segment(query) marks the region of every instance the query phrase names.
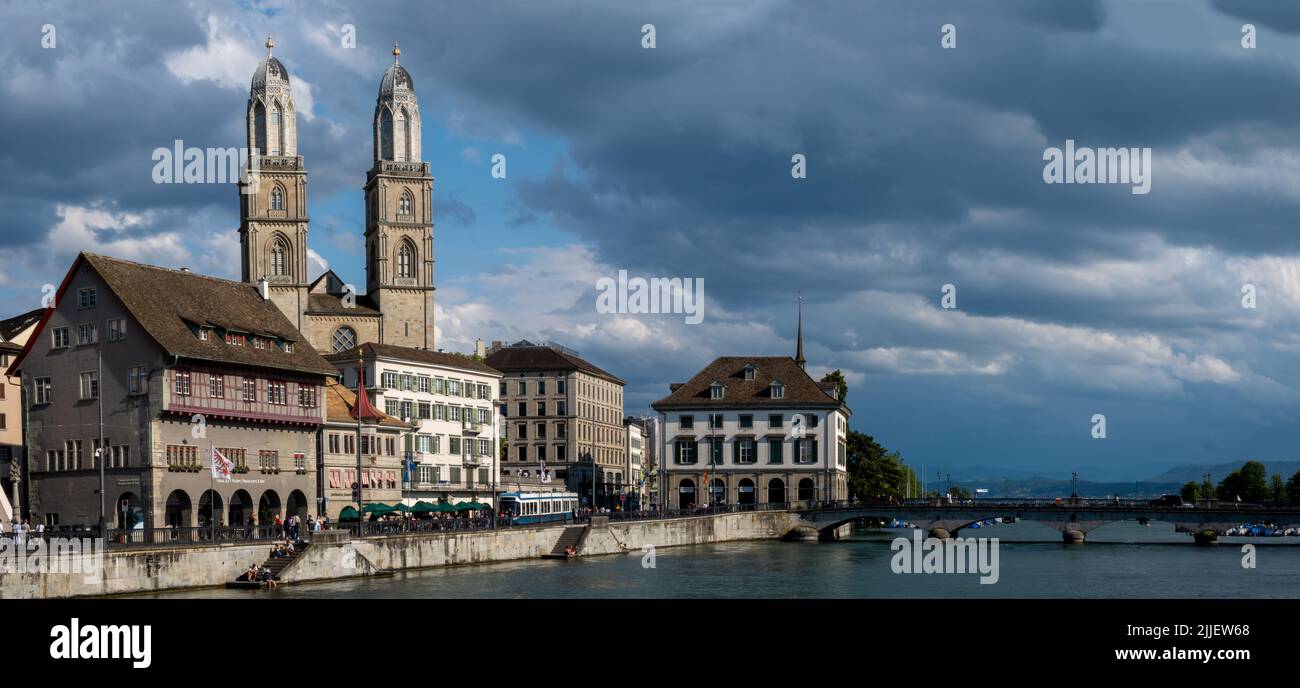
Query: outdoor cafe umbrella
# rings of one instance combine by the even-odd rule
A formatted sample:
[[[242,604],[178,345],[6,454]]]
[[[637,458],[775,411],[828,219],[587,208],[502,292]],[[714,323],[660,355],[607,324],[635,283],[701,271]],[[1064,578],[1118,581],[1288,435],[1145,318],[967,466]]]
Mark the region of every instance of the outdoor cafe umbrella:
[[[458,511],[479,510],[488,508],[487,506],[472,500],[471,502],[464,502],[456,505],[457,512]]]
[[[381,503],[370,503],[372,504],[367,504],[362,508],[363,513],[378,514],[386,514],[397,510],[395,507]]]
[[[354,521],[359,520],[359,516],[355,508],[351,506],[347,506],[342,509],[339,516],[339,521]]]
[[[413,506],[409,508],[410,512],[415,513],[430,513],[439,511],[438,505],[425,501],[419,501]]]

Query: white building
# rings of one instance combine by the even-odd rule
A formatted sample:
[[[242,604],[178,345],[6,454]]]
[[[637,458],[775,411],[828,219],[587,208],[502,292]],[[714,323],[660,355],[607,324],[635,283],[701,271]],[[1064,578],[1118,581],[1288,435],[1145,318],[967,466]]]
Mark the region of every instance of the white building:
[[[661,504],[668,510],[713,504],[746,504],[847,500],[847,434],[850,411],[832,387],[825,388],[805,373],[801,331],[796,357],[719,357],[687,382],[670,385],[671,395],[652,404],[661,419],[659,480]]]
[[[624,508],[635,509],[645,508],[648,504],[646,497],[645,464],[645,449],[646,439],[643,419],[628,416],[624,421],[627,448],[626,453],[628,462],[627,469],[628,482],[624,500]]]
[[[366,381],[377,409],[416,426],[402,438],[406,464],[403,474],[402,500],[409,505],[419,501],[477,501],[491,504],[500,482],[495,399],[502,374],[474,357],[391,345],[368,343],[347,351],[325,357],[343,373],[345,386],[356,384],[359,357],[364,360]]]

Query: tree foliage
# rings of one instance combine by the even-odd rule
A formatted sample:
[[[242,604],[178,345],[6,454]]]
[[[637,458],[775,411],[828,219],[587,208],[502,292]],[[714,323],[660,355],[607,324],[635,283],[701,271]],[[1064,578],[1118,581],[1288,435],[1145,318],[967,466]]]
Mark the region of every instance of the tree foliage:
[[[1248,461],[1239,469],[1232,472],[1219,483],[1216,492],[1217,499],[1228,501],[1236,501],[1239,497],[1240,501],[1257,503],[1269,501],[1271,492],[1269,488],[1265,466],[1257,461]]]

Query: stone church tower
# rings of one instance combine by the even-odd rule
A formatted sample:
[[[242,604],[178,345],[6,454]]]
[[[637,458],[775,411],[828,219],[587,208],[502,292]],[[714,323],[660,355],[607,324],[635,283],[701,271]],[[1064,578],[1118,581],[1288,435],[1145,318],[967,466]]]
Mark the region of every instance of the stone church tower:
[[[382,78],[375,109],[374,128],[374,165],[368,173],[365,187],[366,226],[365,230],[367,294],[383,314],[381,339],[384,343],[430,349],[434,347],[434,243],[431,199],[433,182],[428,163],[421,160],[421,119],[413,82],[407,70],[398,63],[400,48],[393,48],[394,61]]]
[[[434,248],[431,198],[433,181],[428,163],[421,160],[421,119],[411,76],[398,62],[399,48],[393,47],[394,61],[382,78],[375,110],[373,147],[374,163],[365,182],[365,293],[360,293],[330,270],[308,283],[306,171],[296,146],[296,119],[289,76],[283,64],[271,54],[274,42],[267,37],[267,54],[254,73],[246,114],[251,164],[247,181],[240,184],[242,280],[255,285],[266,279],[268,296],[320,353],[343,351],[363,343],[374,342],[434,350]]]
[[[242,280],[251,284],[266,278],[270,298],[302,332],[306,332],[307,288],[307,243],[308,221],[306,202],[307,173],[296,145],[296,115],[287,69],[271,53],[274,43],[268,35],[266,57],[260,62],[253,76],[246,114],[249,167],[247,182],[240,183],[241,224],[240,228]]]

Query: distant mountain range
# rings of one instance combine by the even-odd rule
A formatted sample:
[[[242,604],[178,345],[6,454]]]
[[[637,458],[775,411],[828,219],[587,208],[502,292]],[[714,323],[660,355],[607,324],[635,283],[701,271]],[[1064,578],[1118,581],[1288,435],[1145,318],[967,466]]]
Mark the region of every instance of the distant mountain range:
[[[1085,497],[1108,497],[1117,495],[1123,498],[1144,498],[1177,493],[1186,482],[1193,481],[1200,482],[1207,472],[1216,484],[1229,473],[1240,468],[1245,460],[1215,464],[1192,464],[1173,467],[1145,480],[1124,480],[1119,474],[1133,475],[1133,467],[1123,470],[1079,467],[1078,472],[1081,476],[1089,476],[1092,480],[1079,480],[1077,487],[1079,495]],[[945,491],[951,484],[974,490],[984,488],[990,497],[1031,498],[1068,497],[1072,491],[1071,479],[1067,478],[1035,476],[1033,469],[1013,469],[984,466],[972,466],[954,474],[950,484],[947,473],[940,481],[932,472],[927,481],[927,489]],[[1288,479],[1300,469],[1300,461],[1264,462],[1268,475],[1279,474]],[[1149,463],[1136,466],[1136,470],[1158,470],[1164,466]]]

